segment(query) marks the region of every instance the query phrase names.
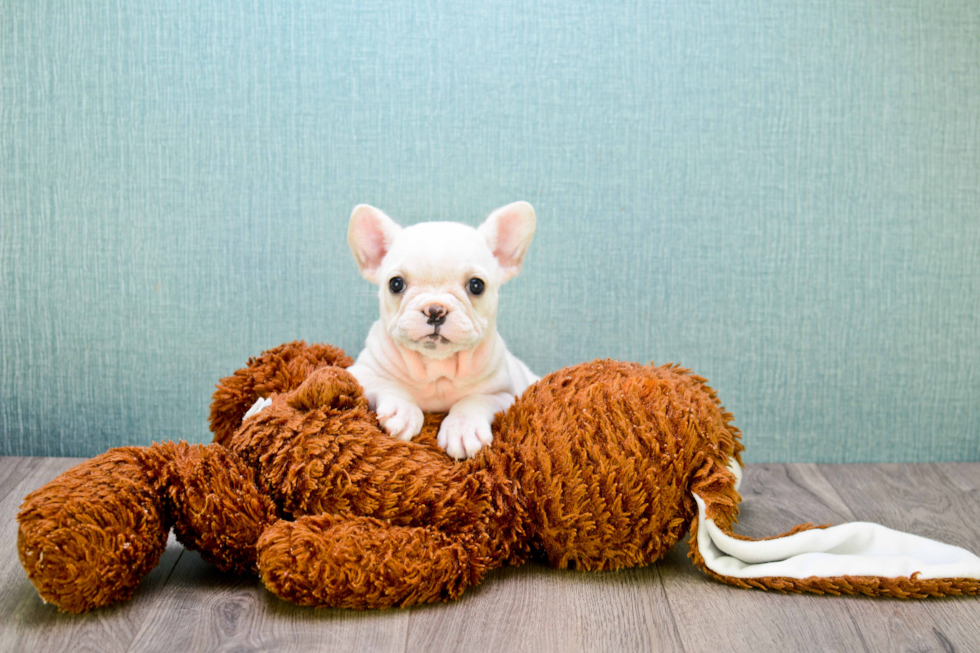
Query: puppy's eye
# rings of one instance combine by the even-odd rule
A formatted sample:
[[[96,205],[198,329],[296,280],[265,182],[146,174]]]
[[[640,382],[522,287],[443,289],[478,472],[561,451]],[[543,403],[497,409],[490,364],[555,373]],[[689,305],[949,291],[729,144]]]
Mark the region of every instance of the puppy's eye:
[[[389,282],[388,286],[390,291],[394,294],[398,294],[405,290],[406,285],[404,279],[400,277],[393,277]]]
[[[477,296],[481,295],[485,289],[485,283],[481,279],[477,278],[473,278],[468,281],[467,285],[467,289],[470,294]]]

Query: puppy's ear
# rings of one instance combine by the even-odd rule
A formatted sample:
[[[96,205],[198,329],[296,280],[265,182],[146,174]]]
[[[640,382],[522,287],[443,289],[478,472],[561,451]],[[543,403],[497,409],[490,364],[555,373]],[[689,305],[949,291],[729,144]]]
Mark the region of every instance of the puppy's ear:
[[[362,276],[373,283],[378,283],[376,276],[382,260],[390,248],[395,238],[402,229],[394,221],[377,208],[364,204],[360,204],[354,208],[349,222],[348,243],[361,272]]]
[[[509,280],[520,271],[523,261],[535,233],[536,219],[533,207],[525,201],[519,201],[495,210],[477,230],[485,238],[490,249],[500,265],[504,275],[503,281]]]

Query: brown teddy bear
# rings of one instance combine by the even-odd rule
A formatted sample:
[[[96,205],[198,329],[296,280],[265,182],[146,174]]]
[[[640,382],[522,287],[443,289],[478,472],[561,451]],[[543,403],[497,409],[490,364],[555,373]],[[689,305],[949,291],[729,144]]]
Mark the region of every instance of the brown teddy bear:
[[[917,597],[980,592],[977,578],[909,578],[844,574],[796,577],[746,573],[724,550],[747,540],[731,534],[739,503],[733,464],[742,450],[739,432],[704,380],[678,367],[599,361],[558,370],[530,387],[494,424],[494,442],[468,461],[455,462],[434,444],[441,416],[427,415],[422,435],[407,443],[384,434],[354,378],[343,369],[353,362],[336,347],[293,342],[268,351],[219,384],[211,408],[212,445],[168,443],[114,449],[81,464],[27,496],[19,514],[18,547],[21,563],[43,599],[66,611],[82,612],[128,598],[163,553],[171,526],[182,543],[225,571],[259,574],[268,589],[284,599],[311,606],[379,608],[453,599],[496,567],[536,558],[563,569],[606,570],[653,563],[690,529],[692,559],[704,572],[733,585],[783,590]],[[807,523],[782,536],[790,543],[817,532]],[[243,417],[258,398],[271,397],[271,405],[242,421]],[[699,521],[721,534],[719,548],[699,532]]]

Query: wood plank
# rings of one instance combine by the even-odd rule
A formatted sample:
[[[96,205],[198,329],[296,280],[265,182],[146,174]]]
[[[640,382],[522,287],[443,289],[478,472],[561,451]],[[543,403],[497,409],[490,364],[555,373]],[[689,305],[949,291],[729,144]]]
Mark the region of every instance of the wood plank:
[[[980,496],[980,466],[980,462],[974,462],[972,463],[945,463],[938,465],[939,469],[961,490],[969,495],[971,502],[976,503]]]
[[[728,650],[775,651],[845,651],[866,650],[862,630],[851,617],[848,600],[809,595],[791,595],[733,588],[711,580],[695,568],[687,556],[687,542],[677,546],[659,564],[670,607],[678,623],[684,648],[688,652]],[[739,533],[755,537],[770,536],[783,532],[802,521],[821,523],[851,520],[846,505],[813,465],[748,465],[742,487],[743,501]]]
[[[155,597],[154,609],[129,648],[134,653],[160,650],[160,643],[166,641],[168,651],[224,651],[265,650],[281,652],[358,651],[404,651],[409,615],[405,610],[376,611],[320,610],[298,606],[281,600],[267,591],[257,578],[224,574],[202,560],[196,552],[184,552],[166,585]]]
[[[20,458],[16,459],[0,459],[0,493],[5,493],[0,502],[0,545],[7,554],[0,557],[0,645],[0,651],[126,651],[151,606],[155,590],[164,583],[182,550],[176,543],[171,543],[157,568],[145,579],[132,601],[83,615],[60,614],[53,606],[43,603],[27,578],[16,555],[17,526],[15,516],[25,495],[83,460],[75,458]]]
[[[35,473],[44,459],[28,457],[0,457],[0,500],[6,499],[21,483],[24,477]],[[23,498],[15,494],[15,501]]]
[[[458,602],[417,608],[412,611],[407,651],[458,651],[682,651],[678,630],[669,611],[662,583],[656,567],[600,573],[561,571],[538,565],[497,570],[480,586],[470,589]]]
[[[980,464],[958,465],[933,464],[822,465],[821,470],[834,485],[859,519],[878,522],[892,528],[925,536],[959,546],[980,554]],[[980,599],[972,596],[918,601],[883,600],[852,602],[852,614],[860,624],[868,645],[881,650],[917,650],[962,651],[976,650],[980,637]]]

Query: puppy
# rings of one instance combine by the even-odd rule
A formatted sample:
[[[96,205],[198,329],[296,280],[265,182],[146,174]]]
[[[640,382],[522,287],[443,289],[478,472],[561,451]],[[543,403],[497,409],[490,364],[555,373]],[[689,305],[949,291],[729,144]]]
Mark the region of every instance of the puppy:
[[[452,222],[432,222],[401,228],[380,210],[364,204],[354,208],[349,225],[348,242],[363,277],[379,286],[380,319],[372,325],[364,348],[349,371],[360,383],[383,428],[392,436],[408,441],[421,431],[424,412],[449,412],[439,430],[438,443],[452,458],[469,458],[492,441],[491,423],[496,412],[504,410],[538,377],[509,352],[496,327],[499,288],[518,273],[535,232],[536,220],[532,205],[518,201],[494,211],[478,229]]]

